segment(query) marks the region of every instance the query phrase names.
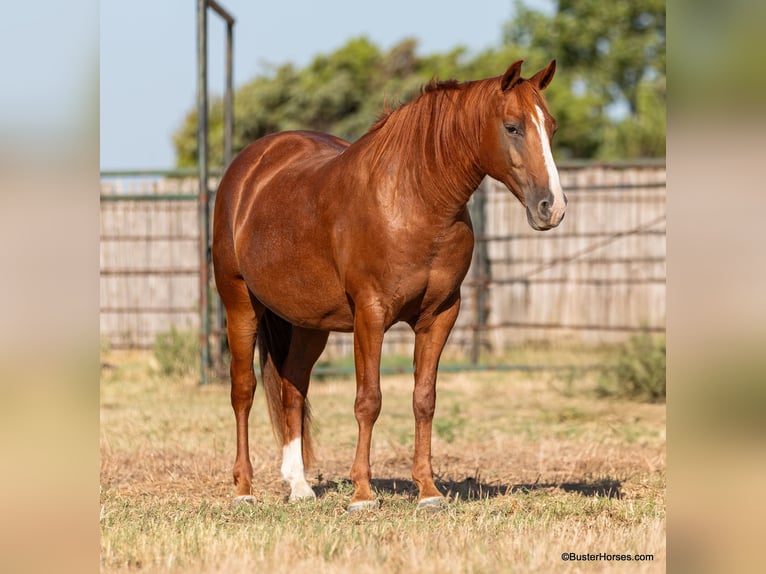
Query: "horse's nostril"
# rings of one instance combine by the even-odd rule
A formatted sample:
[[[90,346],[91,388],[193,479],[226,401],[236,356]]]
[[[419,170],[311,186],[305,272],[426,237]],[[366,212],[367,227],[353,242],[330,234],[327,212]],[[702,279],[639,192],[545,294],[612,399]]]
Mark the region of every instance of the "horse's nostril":
[[[550,212],[550,202],[547,200],[543,200],[539,202],[538,206],[538,210],[541,216],[545,217],[549,217],[548,216]]]

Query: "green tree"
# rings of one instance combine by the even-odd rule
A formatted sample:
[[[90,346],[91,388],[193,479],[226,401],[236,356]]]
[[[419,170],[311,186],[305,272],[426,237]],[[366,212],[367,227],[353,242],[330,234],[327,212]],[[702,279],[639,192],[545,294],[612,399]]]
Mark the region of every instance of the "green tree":
[[[360,137],[381,113],[417,97],[422,86],[433,78],[467,80],[499,75],[514,59],[524,59],[527,75],[545,66],[552,57],[558,60],[557,77],[545,94],[561,128],[554,141],[554,154],[560,158],[623,158],[664,155],[665,147],[665,14],[662,0],[615,0],[609,4],[594,0],[557,0],[553,14],[537,11],[517,0],[514,18],[504,27],[504,43],[473,55],[460,45],[443,54],[418,55],[416,39],[406,38],[385,53],[365,37],[353,38],[333,53],[317,55],[309,65],[299,70],[290,64],[275,67],[239,88],[235,95],[234,152],[268,133],[292,129],[314,129],[328,132],[350,140]],[[194,166],[197,159],[195,110],[188,113],[174,137],[178,166]],[[210,165],[222,165],[223,111],[221,99],[215,99],[210,109]]]
[[[505,42],[538,58],[542,55],[553,55],[559,63],[556,81],[552,84],[549,98],[562,126],[560,148],[564,155],[575,157],[635,157],[643,155],[662,156],[665,150],[665,47],[666,43],[665,4],[663,0],[614,0],[608,3],[597,0],[557,0],[552,16],[537,11],[516,0],[515,17],[505,26]],[[638,129],[641,143],[637,144],[628,137],[633,129]]]

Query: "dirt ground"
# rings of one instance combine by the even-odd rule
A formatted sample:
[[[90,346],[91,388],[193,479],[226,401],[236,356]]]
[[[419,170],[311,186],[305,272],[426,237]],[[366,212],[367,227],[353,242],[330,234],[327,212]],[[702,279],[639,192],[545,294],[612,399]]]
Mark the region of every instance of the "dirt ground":
[[[518,571],[579,571],[575,563],[561,563],[562,544],[602,552],[653,553],[652,563],[633,563],[631,571],[664,571],[665,541],[665,406],[595,398],[590,380],[564,381],[545,373],[467,373],[441,374],[434,427],[433,464],[438,487],[452,500],[442,532],[458,529],[457,541],[480,536],[484,513],[499,521],[490,532],[533,528],[539,540],[536,547],[507,547],[510,541],[497,539],[507,551],[493,558],[444,555],[441,565],[454,572],[501,571],[514,564]],[[127,355],[114,359],[103,373],[101,402],[102,568],[105,572],[141,567],[152,571],[215,570],[222,564],[218,546],[211,546],[201,533],[192,544],[171,527],[173,521],[187,523],[190,529],[216,528],[242,518],[231,510],[234,421],[226,385],[196,386],[192,380],[172,380],[157,374],[148,356]],[[307,475],[319,498],[315,507],[287,533],[301,543],[307,563],[319,561],[330,571],[346,571],[353,563],[353,552],[325,553],[324,549],[354,532],[336,532],[331,521],[343,517],[352,490],[348,478],[356,440],[356,425],[353,415],[354,383],[350,377],[314,382],[310,392],[315,419],[318,464]],[[407,531],[417,493],[410,477],[414,426],[411,409],[412,376],[398,375],[383,378],[383,410],[375,428],[372,453],[373,486],[382,502],[379,519]],[[255,511],[266,524],[281,525],[292,507],[284,501],[289,491],[279,475],[280,460],[259,389],[251,416]],[[418,551],[407,547],[412,559],[395,558],[383,542],[369,543],[368,551],[378,556],[368,571],[406,570],[420,561]],[[228,565],[235,570],[280,565],[266,533],[262,545],[246,546],[242,560]],[[244,544],[244,531],[234,529],[215,544]],[[454,513],[473,517],[456,523]],[[316,534],[323,524],[334,533]],[[215,509],[215,516],[199,517],[209,509]]]

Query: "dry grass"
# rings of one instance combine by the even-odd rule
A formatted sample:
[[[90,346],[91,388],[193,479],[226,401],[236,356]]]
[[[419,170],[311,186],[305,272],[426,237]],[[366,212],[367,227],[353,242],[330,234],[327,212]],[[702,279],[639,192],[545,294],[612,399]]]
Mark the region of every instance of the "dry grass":
[[[653,562],[619,562],[619,572],[662,572],[665,568],[665,406],[594,398],[594,380],[561,383],[549,374],[509,373],[447,373],[440,377],[433,449],[437,483],[453,499],[447,510],[436,514],[416,513],[410,470],[414,426],[410,407],[412,383],[407,375],[383,378],[383,410],[375,431],[372,454],[374,485],[383,504],[379,512],[348,515],[345,510],[352,489],[346,477],[352,461],[357,428],[353,415],[353,380],[341,379],[314,383],[311,393],[316,421],[319,463],[309,476],[319,496],[316,502],[293,504],[285,502],[288,490],[279,477],[279,459],[259,389],[251,418],[256,506],[231,508],[231,468],[234,452],[234,421],[225,384],[199,388],[192,381],[161,378],[147,353],[110,354],[101,386],[101,563],[103,572],[333,572],[603,572],[615,570],[615,561],[562,561],[561,553],[654,554]]]

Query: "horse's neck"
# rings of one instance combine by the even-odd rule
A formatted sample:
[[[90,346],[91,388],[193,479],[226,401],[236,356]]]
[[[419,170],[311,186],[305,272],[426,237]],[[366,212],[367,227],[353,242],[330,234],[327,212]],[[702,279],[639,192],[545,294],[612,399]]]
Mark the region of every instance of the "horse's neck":
[[[473,110],[454,112],[437,106],[458,105],[443,94],[430,94],[432,98],[409,105],[432,106],[426,113],[416,114],[417,109],[405,110],[396,117],[392,117],[366,141],[359,140],[367,148],[363,154],[371,168],[370,177],[380,184],[380,192],[399,196],[396,202],[404,200],[404,196],[411,197],[423,208],[436,215],[442,214],[447,218],[459,217],[473,192],[478,186],[484,176],[478,161],[480,118],[469,115],[479,113]],[[442,96],[442,102],[437,101],[437,96]],[[415,122],[415,115],[420,121]]]

